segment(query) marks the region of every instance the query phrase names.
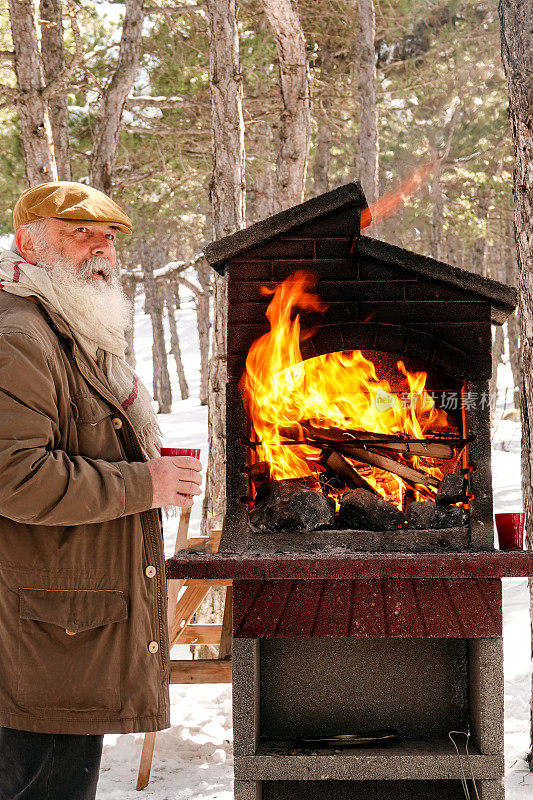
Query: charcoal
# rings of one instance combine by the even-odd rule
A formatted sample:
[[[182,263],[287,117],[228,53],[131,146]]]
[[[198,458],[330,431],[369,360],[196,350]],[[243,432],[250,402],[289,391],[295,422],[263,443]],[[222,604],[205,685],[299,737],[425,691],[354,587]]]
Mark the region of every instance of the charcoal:
[[[252,482],[256,485],[266,482],[270,480],[270,466],[268,462],[257,462],[251,465],[250,470],[250,477]]]
[[[463,508],[452,505],[438,505],[432,501],[418,501],[412,503],[409,507],[408,512],[409,528],[414,529],[439,529],[460,527],[466,525],[469,519],[468,512]]]
[[[334,523],[335,505],[334,501],[330,498],[317,491],[308,489],[300,482],[292,480],[281,480],[262,483],[257,493],[254,506],[249,515],[250,525],[256,532],[277,532],[282,531],[299,532],[308,532],[323,527],[332,527]]]
[[[436,496],[436,503],[442,505],[449,505],[455,503],[465,501],[466,480],[464,475],[459,474],[448,473],[444,475]]]
[[[341,527],[359,530],[397,530],[405,521],[405,514],[395,506],[387,501],[365,489],[358,488],[347,492],[342,497],[337,521]]]

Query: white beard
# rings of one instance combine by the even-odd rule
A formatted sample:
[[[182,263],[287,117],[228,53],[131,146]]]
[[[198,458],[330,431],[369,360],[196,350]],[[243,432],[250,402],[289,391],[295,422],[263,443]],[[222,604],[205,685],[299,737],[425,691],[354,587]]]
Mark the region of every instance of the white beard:
[[[76,309],[82,317],[107,326],[111,325],[122,332],[132,325],[132,303],[123,290],[118,272],[113,269],[106,258],[94,256],[84,260],[76,270],[70,261],[50,248],[43,248],[39,253],[39,265],[47,271],[58,296],[66,300],[68,307]],[[90,277],[94,271],[101,271],[105,279],[97,279]]]

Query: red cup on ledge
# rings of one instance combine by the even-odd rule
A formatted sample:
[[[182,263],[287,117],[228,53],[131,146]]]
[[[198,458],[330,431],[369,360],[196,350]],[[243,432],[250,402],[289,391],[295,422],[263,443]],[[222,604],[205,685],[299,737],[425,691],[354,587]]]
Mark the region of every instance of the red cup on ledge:
[[[160,452],[161,456],[190,456],[199,459],[200,457],[200,449],[182,448],[162,447]]]
[[[525,512],[518,512],[516,513],[499,513],[495,514],[495,518],[499,545],[500,550],[524,550],[524,538],[525,516]]]

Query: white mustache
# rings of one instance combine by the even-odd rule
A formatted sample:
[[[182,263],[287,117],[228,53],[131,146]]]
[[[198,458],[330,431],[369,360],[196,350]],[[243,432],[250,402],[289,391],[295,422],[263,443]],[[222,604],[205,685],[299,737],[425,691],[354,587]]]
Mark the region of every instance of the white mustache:
[[[86,259],[79,265],[78,272],[79,277],[86,280],[95,272],[101,272],[105,280],[109,283],[113,276],[113,270],[109,261],[103,257],[94,256]]]

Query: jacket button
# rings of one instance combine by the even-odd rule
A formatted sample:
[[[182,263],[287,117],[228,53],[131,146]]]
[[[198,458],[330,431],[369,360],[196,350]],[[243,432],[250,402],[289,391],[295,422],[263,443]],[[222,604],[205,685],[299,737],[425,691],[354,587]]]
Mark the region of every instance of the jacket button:
[[[117,430],[121,428],[123,423],[121,419],[116,417],[112,419],[112,424],[115,430],[116,428]]]
[[[154,566],[150,565],[145,569],[145,573],[148,578],[153,578],[156,574],[156,569]]]
[[[153,654],[157,653],[159,649],[159,644],[155,641],[151,641],[148,646],[149,652]]]
[[[74,631],[68,630],[70,629],[65,629],[65,633],[70,636],[72,636],[76,635],[76,632]]]

